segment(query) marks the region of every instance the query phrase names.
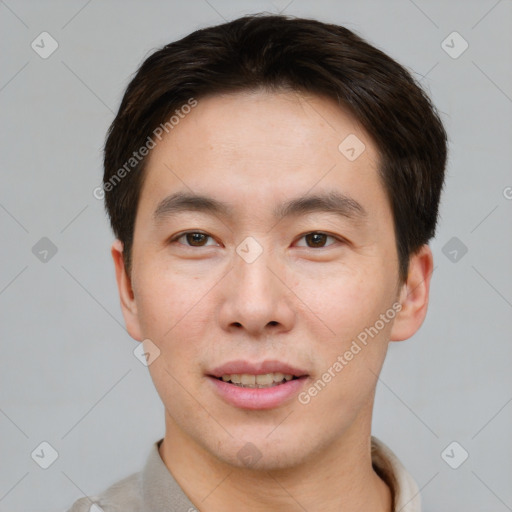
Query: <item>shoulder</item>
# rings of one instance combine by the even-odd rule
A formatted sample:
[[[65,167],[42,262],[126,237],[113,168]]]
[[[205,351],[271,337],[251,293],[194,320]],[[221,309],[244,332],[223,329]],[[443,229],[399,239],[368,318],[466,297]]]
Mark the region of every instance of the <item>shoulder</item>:
[[[141,477],[140,473],[133,473],[133,474],[115,483],[98,495],[81,498],[74,502],[70,509],[66,512],[143,512],[143,506],[141,484]]]

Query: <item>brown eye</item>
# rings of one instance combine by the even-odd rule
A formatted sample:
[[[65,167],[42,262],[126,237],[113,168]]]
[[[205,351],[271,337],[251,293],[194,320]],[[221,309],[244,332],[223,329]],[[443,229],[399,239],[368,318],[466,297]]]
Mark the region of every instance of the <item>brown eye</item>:
[[[201,233],[189,233],[185,235],[185,236],[188,243],[193,246],[203,246],[205,241],[207,240],[208,236]]]
[[[188,247],[203,247],[212,245],[216,245],[214,241],[211,236],[204,233],[198,232],[186,232],[174,238],[171,242],[177,242]]]
[[[328,237],[329,236],[323,233],[310,233],[306,235],[305,234],[305,238],[307,243],[309,247],[323,247]]]
[[[333,241],[337,240],[335,237],[322,232],[312,232],[302,236],[300,241],[304,240],[306,242],[296,244],[299,246],[311,248],[322,248],[327,247],[333,244]],[[333,240],[329,243],[327,243],[328,239]]]

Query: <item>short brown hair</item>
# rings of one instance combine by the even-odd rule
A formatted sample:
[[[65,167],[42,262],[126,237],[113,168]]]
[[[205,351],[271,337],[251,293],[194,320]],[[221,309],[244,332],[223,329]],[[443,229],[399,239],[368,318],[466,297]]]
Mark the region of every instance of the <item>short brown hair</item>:
[[[434,236],[447,156],[447,136],[441,121],[428,96],[405,68],[347,28],[314,20],[272,15],[254,15],[199,30],[154,52],[142,64],[127,88],[117,114],[109,129],[104,152],[104,175],[105,205],[114,232],[124,245],[124,261],[129,274],[131,267],[131,251],[138,202],[144,179],[144,166],[147,158],[132,158],[136,150],[145,146],[156,127],[162,126],[176,110],[189,102],[208,95],[264,88],[270,90],[288,89],[330,97],[351,112],[376,143],[380,158],[379,171],[392,209],[399,262],[399,277],[406,280],[410,256]],[[132,170],[125,165],[131,161]]]

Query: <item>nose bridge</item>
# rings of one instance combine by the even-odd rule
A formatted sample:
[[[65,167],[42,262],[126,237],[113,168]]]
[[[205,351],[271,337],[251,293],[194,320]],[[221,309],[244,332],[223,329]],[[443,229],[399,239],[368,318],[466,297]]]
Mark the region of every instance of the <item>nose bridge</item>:
[[[240,255],[244,248],[243,246],[237,249],[237,256],[235,260],[234,269],[235,284],[233,288],[234,295],[243,300],[243,304],[263,310],[271,307],[271,303],[276,301],[275,278],[268,267],[272,258],[268,249],[259,251],[256,255],[256,248],[249,246],[249,251],[245,254]]]
[[[254,240],[246,239],[237,248],[232,272],[229,281],[226,285],[224,296],[225,300],[221,310],[221,319],[225,326],[235,325],[243,327],[254,334],[262,331],[269,326],[280,326],[285,329],[290,329],[294,315],[286,293],[286,286],[274,274],[279,271],[274,257],[270,249],[264,248],[262,244]]]

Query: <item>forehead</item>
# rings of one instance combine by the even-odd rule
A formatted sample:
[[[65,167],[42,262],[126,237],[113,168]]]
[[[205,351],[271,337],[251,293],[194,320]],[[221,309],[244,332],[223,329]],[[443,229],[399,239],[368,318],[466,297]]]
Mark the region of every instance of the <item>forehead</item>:
[[[305,94],[294,91],[271,92],[259,90],[253,91],[210,96],[198,100],[197,106],[179,120],[174,115],[174,120],[178,122],[166,138],[171,145],[185,144],[188,149],[196,148],[207,149],[235,157],[253,157],[258,161],[257,154],[268,159],[282,157],[286,154],[286,150],[296,149],[299,154],[305,154],[308,148],[314,148],[316,152],[329,153],[331,157],[336,158],[340,156],[339,144],[348,136],[356,137],[365,144],[365,159],[376,159],[376,152],[373,143],[368,135],[351,114],[329,98]],[[202,151],[194,156],[201,157],[206,154]],[[292,158],[292,153],[288,150],[287,157]],[[158,147],[154,154],[159,154]]]
[[[336,188],[344,193],[349,190],[365,194],[384,194],[377,174],[378,153],[373,142],[355,119],[331,100],[317,96],[307,96],[294,92],[274,92],[256,91],[212,96],[199,99],[197,106],[184,116],[150,153],[146,167],[147,174],[141,200],[151,198],[153,206],[171,192],[179,191],[213,196],[233,203],[239,200],[263,206],[269,200],[282,203],[284,195],[295,196],[305,195],[310,190],[314,192]]]

